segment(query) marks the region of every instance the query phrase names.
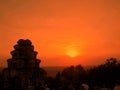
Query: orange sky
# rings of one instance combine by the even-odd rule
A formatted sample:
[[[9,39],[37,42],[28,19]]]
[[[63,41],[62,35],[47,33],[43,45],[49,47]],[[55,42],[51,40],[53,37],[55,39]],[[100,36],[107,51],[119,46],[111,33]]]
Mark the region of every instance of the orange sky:
[[[41,65],[44,66],[58,66],[82,64],[83,65],[89,65],[98,64],[104,62],[107,58],[111,57],[115,57],[119,58],[120,50],[120,0],[0,0],[0,54],[0,60],[1,66],[6,66],[6,59],[11,57],[9,52],[14,49],[13,48],[13,47],[20,38],[33,40],[32,41],[34,46],[35,46],[35,50],[39,52],[38,57],[38,58],[42,59],[42,61]],[[73,54],[73,51],[77,52],[77,53],[76,57],[72,57],[67,54],[71,52],[71,50]]]

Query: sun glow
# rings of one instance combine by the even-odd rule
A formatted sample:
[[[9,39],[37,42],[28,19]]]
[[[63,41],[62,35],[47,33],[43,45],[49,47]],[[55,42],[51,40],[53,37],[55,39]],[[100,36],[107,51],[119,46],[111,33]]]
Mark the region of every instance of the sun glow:
[[[70,51],[69,49],[66,53],[66,55],[70,56],[71,57],[75,57],[79,55],[79,54],[76,50],[72,49]]]
[[[75,48],[75,45],[70,45],[72,46],[68,46],[65,48],[66,50],[65,54],[70,57],[75,57],[79,55],[79,51],[78,53],[76,46]]]

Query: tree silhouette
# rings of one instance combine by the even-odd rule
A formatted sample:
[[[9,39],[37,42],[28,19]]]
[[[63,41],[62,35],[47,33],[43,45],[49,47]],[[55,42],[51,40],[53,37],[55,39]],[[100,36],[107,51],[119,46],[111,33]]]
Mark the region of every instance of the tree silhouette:
[[[95,86],[104,87],[108,87],[113,89],[113,87],[114,87],[116,83],[120,83],[120,76],[119,78],[120,74],[120,64],[116,58],[109,58],[111,59],[107,59],[105,63],[98,66],[90,69],[89,71],[88,69],[88,73],[89,79],[88,77],[89,81],[89,85],[92,87]]]
[[[81,84],[86,82],[86,72],[82,66],[80,65],[76,65],[78,66],[73,67],[75,66],[71,66],[67,68],[66,68],[62,71],[62,75],[66,80],[67,81],[69,82],[67,83],[72,83],[75,88],[79,87]]]

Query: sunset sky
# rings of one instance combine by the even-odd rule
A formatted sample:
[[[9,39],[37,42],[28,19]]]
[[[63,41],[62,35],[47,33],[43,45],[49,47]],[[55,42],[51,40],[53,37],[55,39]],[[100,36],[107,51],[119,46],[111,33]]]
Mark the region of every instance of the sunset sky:
[[[75,65],[79,64],[86,65],[96,65],[102,63],[108,58],[113,57],[120,58],[120,0],[0,0],[0,66],[7,66],[6,61],[7,58],[11,58],[10,51],[12,51],[14,46],[19,39],[30,39],[35,47],[35,50],[39,52],[37,58],[42,59],[41,66],[56,66]]]

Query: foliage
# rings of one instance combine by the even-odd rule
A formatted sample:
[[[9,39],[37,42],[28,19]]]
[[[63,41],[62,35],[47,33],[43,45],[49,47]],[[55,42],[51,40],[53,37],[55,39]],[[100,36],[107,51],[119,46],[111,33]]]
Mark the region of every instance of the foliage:
[[[120,83],[120,76],[119,78],[120,74],[120,64],[116,58],[109,58],[111,59],[107,59],[105,63],[93,68],[92,68],[88,71],[89,83],[90,85],[95,86],[96,85],[102,87],[115,87],[113,86],[117,83]]]
[[[62,77],[64,78],[69,82],[75,85],[79,85],[85,82],[86,78],[85,80],[86,72],[82,66],[80,65],[76,65],[78,66],[73,67],[75,66],[71,66],[66,68],[62,71]]]

